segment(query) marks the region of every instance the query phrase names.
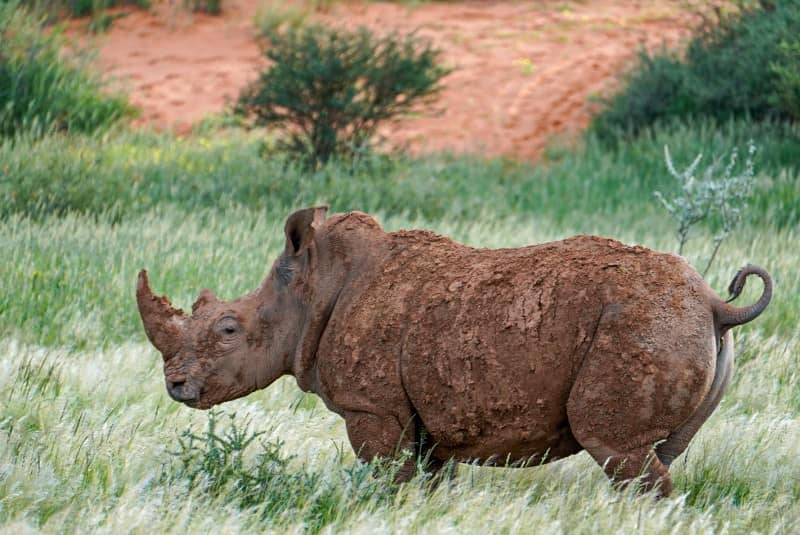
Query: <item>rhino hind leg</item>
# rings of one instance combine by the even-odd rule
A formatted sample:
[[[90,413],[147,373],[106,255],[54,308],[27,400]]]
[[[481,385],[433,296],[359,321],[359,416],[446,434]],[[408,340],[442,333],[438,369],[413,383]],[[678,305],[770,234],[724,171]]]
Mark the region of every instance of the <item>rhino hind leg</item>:
[[[624,487],[635,481],[640,485],[639,490],[645,492],[656,490],[659,496],[669,496],[673,488],[672,480],[667,468],[660,462],[651,445],[647,445],[620,453],[615,453],[609,450],[599,443],[597,446],[586,449],[602,467],[608,478]]]
[[[614,437],[604,437],[594,429],[586,430],[578,423],[578,429],[574,431],[580,443],[593,458],[603,469],[609,479],[620,483],[625,486],[638,479],[642,493],[655,489],[660,496],[669,496],[673,488],[673,484],[668,469],[659,459],[649,438],[637,440],[638,445],[626,444],[614,444]]]
[[[668,437],[669,430],[663,427],[653,426],[653,422],[637,421],[637,409],[642,400],[631,401],[620,394],[619,389],[634,391],[636,385],[625,385],[625,376],[619,376],[612,395],[603,395],[603,382],[592,379],[592,366],[584,365],[570,394],[567,406],[567,414],[572,432],[578,442],[604,470],[608,478],[626,485],[639,477],[640,491],[656,490],[661,496],[668,496],[672,489],[672,481],[667,468],[657,457],[654,445]]]
[[[614,480],[625,481],[640,477],[642,491],[654,489],[664,497],[672,491],[672,483],[667,466],[658,455],[657,445],[671,443],[662,452],[672,452],[686,446],[675,437],[670,443],[670,437],[677,430],[688,427],[708,399],[708,392],[713,384],[717,351],[712,338],[705,335],[697,327],[698,321],[709,321],[704,310],[688,310],[685,314],[661,317],[658,321],[642,322],[643,312],[634,306],[608,306],[604,310],[591,344],[581,363],[567,401],[567,414],[570,427],[576,440]]]
[[[714,379],[710,390],[702,404],[688,420],[667,437],[669,438],[658,446],[656,451],[659,459],[665,466],[669,467],[674,459],[678,457],[687,447],[690,441],[702,425],[713,412],[718,405],[730,382],[733,370],[734,350],[732,333],[728,331],[724,336],[717,356]]]

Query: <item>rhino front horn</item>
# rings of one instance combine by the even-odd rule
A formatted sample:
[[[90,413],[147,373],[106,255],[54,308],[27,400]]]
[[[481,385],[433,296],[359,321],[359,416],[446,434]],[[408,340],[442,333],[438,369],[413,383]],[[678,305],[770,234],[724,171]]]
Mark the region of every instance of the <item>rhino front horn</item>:
[[[150,288],[146,270],[141,270],[138,276],[136,294],[138,307],[146,333],[152,344],[161,352],[165,359],[174,355],[180,346],[185,315],[183,311],[174,307],[166,296],[155,296]]]

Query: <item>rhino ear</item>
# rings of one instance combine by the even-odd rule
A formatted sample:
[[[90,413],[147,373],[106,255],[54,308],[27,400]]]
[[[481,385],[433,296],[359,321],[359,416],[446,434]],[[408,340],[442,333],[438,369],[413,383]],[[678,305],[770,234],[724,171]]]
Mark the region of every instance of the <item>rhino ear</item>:
[[[285,227],[286,242],[285,251],[287,255],[294,256],[298,255],[309,246],[313,239],[315,230],[324,222],[326,213],[329,208],[326,206],[315,206],[298,211],[289,216],[286,222]]]

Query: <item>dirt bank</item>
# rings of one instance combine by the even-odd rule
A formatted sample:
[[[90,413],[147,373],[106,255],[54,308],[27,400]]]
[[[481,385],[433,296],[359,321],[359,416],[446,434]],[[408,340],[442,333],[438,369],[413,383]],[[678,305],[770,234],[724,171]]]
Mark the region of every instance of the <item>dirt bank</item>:
[[[415,152],[444,149],[528,158],[536,157],[549,137],[574,132],[584,128],[588,120],[587,99],[613,85],[617,73],[629,64],[638,46],[654,47],[664,43],[673,44],[686,34],[686,17],[676,2],[594,0],[589,2],[519,1],[489,2],[427,2],[416,6],[387,2],[337,2],[329,12],[315,15],[318,19],[349,26],[366,25],[379,30],[416,31],[442,48],[444,62],[455,69],[447,78],[439,103],[440,113],[430,116],[406,118],[382,130],[392,144],[408,146]],[[127,14],[115,21],[109,33],[101,39],[100,62],[106,71],[126,81],[134,103],[143,109],[139,122],[184,131],[208,114],[219,112],[255,74],[260,55],[254,40],[253,20],[259,0],[226,0],[223,16],[191,15],[167,2],[156,3],[150,11],[127,10]]]

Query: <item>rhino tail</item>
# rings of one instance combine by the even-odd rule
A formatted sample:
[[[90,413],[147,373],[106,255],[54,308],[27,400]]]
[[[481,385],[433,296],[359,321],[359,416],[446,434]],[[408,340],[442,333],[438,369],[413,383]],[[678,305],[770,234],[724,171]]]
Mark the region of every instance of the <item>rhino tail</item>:
[[[725,302],[720,300],[714,303],[714,315],[719,337],[732,327],[750,322],[761,314],[771,301],[773,290],[773,282],[769,273],[764,268],[749,264],[738,271],[728,287],[729,297]],[[741,294],[749,275],[757,275],[763,282],[764,288],[761,296],[754,304],[743,307],[739,307],[729,304]]]

